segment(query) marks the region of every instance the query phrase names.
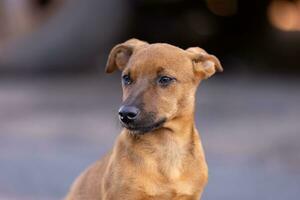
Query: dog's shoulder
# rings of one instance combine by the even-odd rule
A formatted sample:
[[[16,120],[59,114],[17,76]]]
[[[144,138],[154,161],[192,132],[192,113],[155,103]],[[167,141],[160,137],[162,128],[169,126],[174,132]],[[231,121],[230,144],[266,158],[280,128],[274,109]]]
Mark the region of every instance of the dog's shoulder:
[[[102,182],[103,175],[107,165],[110,155],[111,154],[107,154],[104,158],[96,162],[90,166],[83,172],[81,174],[75,181],[72,186],[68,195],[65,199],[66,200],[92,199],[96,196],[99,197],[101,196]]]

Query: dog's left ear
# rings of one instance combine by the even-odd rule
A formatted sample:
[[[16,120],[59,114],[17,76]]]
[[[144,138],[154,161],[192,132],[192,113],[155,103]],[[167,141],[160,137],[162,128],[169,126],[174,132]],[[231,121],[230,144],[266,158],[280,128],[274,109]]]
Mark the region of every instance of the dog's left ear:
[[[105,70],[107,73],[111,73],[117,69],[122,70],[125,68],[131,56],[134,52],[136,50],[142,46],[146,45],[149,43],[136,39],[132,38],[134,39],[127,40],[126,42],[116,45],[111,51],[109,55]]]
[[[220,62],[218,58],[213,55],[209,54],[204,50],[202,48],[196,47],[191,47],[186,50],[192,60],[195,73],[201,77],[201,79],[206,79],[210,77],[216,72],[221,72],[224,70],[223,69]]]

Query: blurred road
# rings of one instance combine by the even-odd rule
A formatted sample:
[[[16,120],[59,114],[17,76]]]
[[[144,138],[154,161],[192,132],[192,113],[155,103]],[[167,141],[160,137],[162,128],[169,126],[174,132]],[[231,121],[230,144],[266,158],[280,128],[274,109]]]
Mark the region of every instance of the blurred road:
[[[77,175],[87,166],[97,159],[112,147],[114,141],[121,129],[118,123],[116,115],[121,96],[119,78],[99,75],[90,77],[48,78],[41,79],[27,78],[10,80],[2,78],[0,84],[0,199],[11,200],[52,200],[61,199],[67,192],[68,188]],[[300,100],[299,81],[291,79],[270,78],[247,78],[242,76],[238,79],[227,77],[216,76],[202,84],[198,92],[197,107],[197,122],[206,152],[210,171],[210,180],[202,200],[217,200],[221,199],[240,200],[268,200],[299,199],[300,193]]]

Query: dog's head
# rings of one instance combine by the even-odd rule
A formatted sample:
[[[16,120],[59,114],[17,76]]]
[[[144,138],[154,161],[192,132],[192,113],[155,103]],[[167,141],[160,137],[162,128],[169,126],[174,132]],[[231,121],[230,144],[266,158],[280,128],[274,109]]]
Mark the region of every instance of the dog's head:
[[[176,118],[188,115],[193,115],[195,96],[196,89],[201,80],[209,78],[217,71],[223,71],[219,60],[202,49],[198,47],[189,48],[186,50],[167,44],[160,43],[150,44],[136,39],[132,39],[117,45],[111,50],[106,67],[106,72],[110,73],[118,69],[122,71],[123,103],[119,110],[119,117],[123,126],[134,133],[146,133],[161,128],[169,121]]]

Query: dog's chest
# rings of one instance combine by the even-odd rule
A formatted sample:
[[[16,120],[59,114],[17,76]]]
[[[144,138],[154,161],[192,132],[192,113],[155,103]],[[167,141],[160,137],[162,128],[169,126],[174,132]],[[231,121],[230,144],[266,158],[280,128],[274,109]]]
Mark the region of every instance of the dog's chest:
[[[190,168],[192,163],[186,164],[187,160],[192,160],[190,159],[185,159],[190,155],[186,155],[189,153],[180,148],[178,148],[178,144],[171,141],[163,147],[161,147],[159,152],[154,158],[145,160],[146,168],[145,166],[144,170],[149,172],[150,176],[147,182],[143,186],[145,192],[150,196],[154,196],[161,197],[163,200],[162,196],[173,196],[165,199],[172,199],[178,196],[192,196],[198,189],[201,177],[196,175],[192,175],[195,169]]]
[[[131,191],[135,194],[143,194],[152,199],[175,199],[179,197],[187,197],[188,199],[201,191],[203,187],[204,180],[201,174],[203,162],[199,162],[201,156],[196,153],[191,152],[189,148],[185,148],[188,145],[177,142],[175,140],[169,139],[162,142],[150,143],[140,143],[138,148],[128,148],[125,150],[119,151],[122,156],[118,157],[117,167],[113,168],[119,172],[114,174],[120,174],[122,178],[122,182],[118,181],[119,188],[126,188],[126,191]],[[119,178],[115,180],[121,180]]]
[[[156,184],[158,183],[149,183],[143,187],[144,192],[149,196],[154,197],[159,197],[162,199],[166,198],[167,199],[173,199],[179,196],[192,196],[194,195],[196,191],[191,182],[187,181],[175,181],[177,182],[162,183]]]

